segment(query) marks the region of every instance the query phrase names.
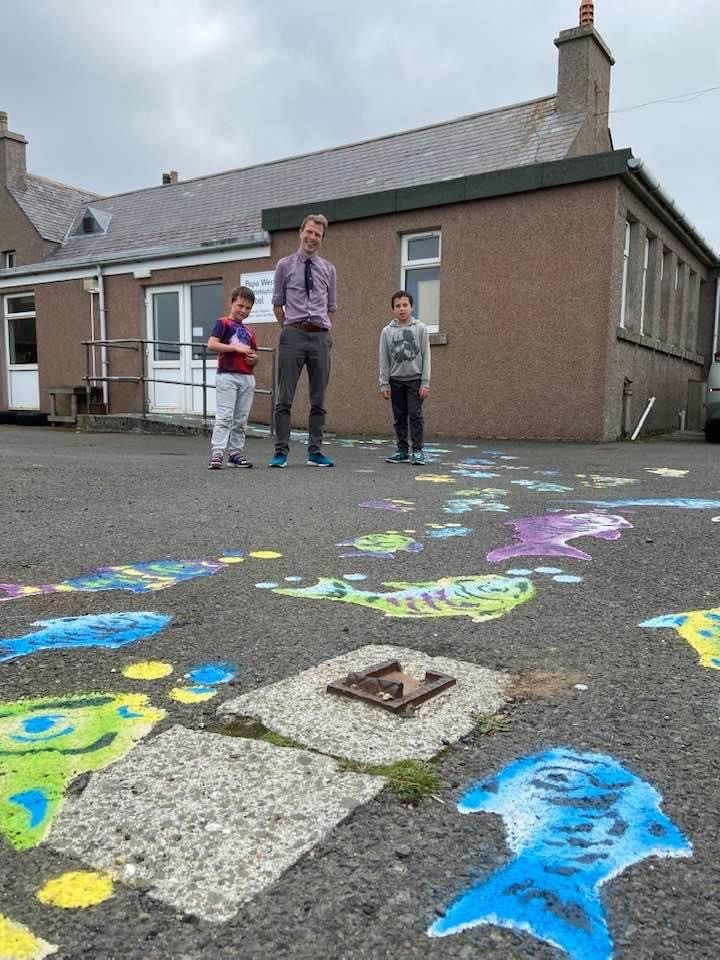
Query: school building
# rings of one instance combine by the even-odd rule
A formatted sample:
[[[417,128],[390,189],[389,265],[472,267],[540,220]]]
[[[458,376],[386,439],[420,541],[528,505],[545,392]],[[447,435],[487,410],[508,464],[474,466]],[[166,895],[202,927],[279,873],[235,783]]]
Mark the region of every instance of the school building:
[[[613,54],[593,25],[593,3],[583,2],[578,26],[562,31],[555,41],[558,53],[557,90],[550,96],[383,137],[189,180],[169,171],[155,187],[103,197],[27,172],[25,136],[10,131],[6,114],[0,113],[0,293],[3,333],[0,339],[0,419],[50,411],[53,390],[82,387],[88,374],[97,378],[92,410],[114,414],[201,413],[203,376],[213,382],[215,359],[200,348],[234,285],[252,285],[259,297],[250,321],[262,346],[274,347],[279,336],[270,305],[273,265],[297,247],[297,230],[306,212],[325,213],[331,224],[321,253],[338,267],[338,299],[327,429],[341,434],[390,432],[390,415],[376,388],[379,331],[389,318],[389,295],[400,286],[414,293],[418,316],[432,329],[433,382],[425,412],[428,435],[611,441],[630,431],[651,395],[657,399],[646,426],[653,431],[677,429],[681,410],[689,427],[702,427],[702,387],[715,346],[720,258],[631,149],[615,149],[607,124]],[[158,344],[84,347],[86,340],[164,341]],[[270,422],[269,397],[258,396],[252,419]],[[259,387],[270,385],[270,354],[258,366]],[[294,409],[296,427],[307,421],[301,401]]]

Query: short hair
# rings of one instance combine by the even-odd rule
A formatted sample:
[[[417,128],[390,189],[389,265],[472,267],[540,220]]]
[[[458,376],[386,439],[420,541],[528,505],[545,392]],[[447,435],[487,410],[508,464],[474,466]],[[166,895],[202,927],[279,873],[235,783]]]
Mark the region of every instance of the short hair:
[[[325,237],[328,227],[328,220],[323,214],[309,214],[304,217],[300,229],[302,231],[308,222],[314,222],[323,228],[323,238]]]
[[[405,290],[402,289],[397,291],[392,295],[391,300],[391,307],[394,309],[396,300],[404,297],[408,299],[412,308],[414,305],[414,300],[412,294]]]
[[[231,304],[238,299],[242,299],[245,300],[252,305],[255,303],[255,294],[252,289],[246,286],[238,286],[233,288],[230,295],[230,302]]]

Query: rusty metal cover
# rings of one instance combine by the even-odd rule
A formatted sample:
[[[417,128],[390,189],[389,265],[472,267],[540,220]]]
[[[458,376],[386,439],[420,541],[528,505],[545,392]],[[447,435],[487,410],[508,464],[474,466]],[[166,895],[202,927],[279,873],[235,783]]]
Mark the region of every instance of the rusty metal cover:
[[[403,672],[399,660],[388,660],[370,667],[363,671],[352,672],[343,679],[329,683],[326,688],[327,692],[360,700],[364,702],[379,706],[396,714],[411,711],[427,700],[455,684],[456,678],[429,670],[421,681]]]

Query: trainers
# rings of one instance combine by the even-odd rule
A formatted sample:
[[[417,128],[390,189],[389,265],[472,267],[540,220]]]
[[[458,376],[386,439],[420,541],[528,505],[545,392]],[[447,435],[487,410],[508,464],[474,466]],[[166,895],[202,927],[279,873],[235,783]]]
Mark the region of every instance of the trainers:
[[[222,450],[212,451],[208,465],[208,469],[213,470],[218,470],[223,468],[224,457]]]
[[[319,453],[308,453],[307,465],[319,467],[334,467],[334,462],[323,454],[318,452]]]
[[[410,458],[407,452],[403,451],[398,451],[392,455],[385,458],[385,462],[392,463],[406,463],[410,461]]]
[[[283,468],[287,466],[287,455],[282,453],[276,453],[272,458],[268,465],[269,467],[274,468]]]
[[[423,451],[419,451],[414,451],[412,455],[411,461],[413,465],[423,465],[426,463]]]
[[[253,464],[248,460],[244,456],[241,452],[236,452],[229,455],[228,462],[230,466],[241,468],[252,468]]]

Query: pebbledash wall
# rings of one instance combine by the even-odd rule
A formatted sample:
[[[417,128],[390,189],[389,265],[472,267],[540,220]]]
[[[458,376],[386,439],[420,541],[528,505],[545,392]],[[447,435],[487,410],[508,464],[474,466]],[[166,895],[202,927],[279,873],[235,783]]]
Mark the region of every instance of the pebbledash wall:
[[[681,239],[615,176],[555,188],[332,223],[321,253],[337,265],[340,302],[334,331],[333,369],[327,401],[329,431],[369,434],[391,431],[391,412],[377,391],[377,353],[380,330],[390,317],[389,295],[400,285],[402,235],[432,230],[441,231],[440,323],[434,346],[431,394],[425,408],[428,435],[608,441],[620,436],[624,378],[632,380],[632,419],[639,417],[649,394],[658,396],[652,429],[676,428],[678,410],[688,407],[688,382],[702,380],[711,344],[714,289],[711,272]],[[90,298],[80,280],[35,284],[41,408],[47,409],[49,387],[83,380],[86,359],[79,342],[90,337]],[[151,281],[136,280],[130,273],[105,278],[108,338],[145,336],[145,287],[200,280],[222,280],[226,297],[243,272],[271,270],[277,260],[298,247],[296,227],[272,231],[272,257],[152,272]],[[686,275],[680,295],[660,280],[661,262],[651,265],[652,284],[636,269],[641,239],[649,233],[661,252],[666,272],[678,261]],[[143,399],[137,384],[110,384],[110,410],[115,413],[140,412]],[[138,354],[110,351],[110,376],[138,375]],[[274,324],[255,327],[261,346],[276,346],[279,330]],[[303,385],[295,407],[294,426],[304,427],[308,400]],[[692,270],[700,291],[698,311],[690,318],[689,274]],[[269,399],[258,395],[252,418],[269,422]],[[270,365],[264,357],[258,369],[259,386],[268,386]],[[640,331],[640,281],[646,292],[642,335]],[[631,251],[626,259],[625,230],[630,219]]]

